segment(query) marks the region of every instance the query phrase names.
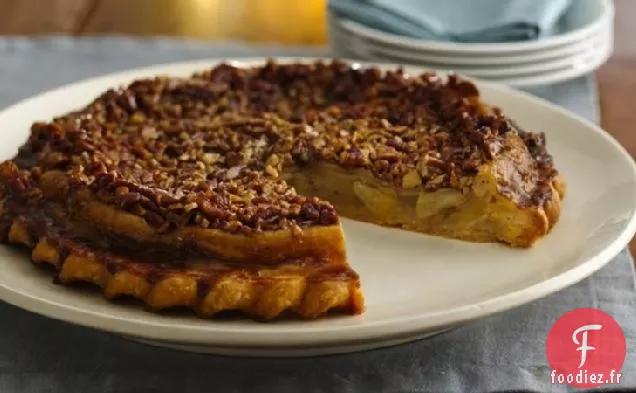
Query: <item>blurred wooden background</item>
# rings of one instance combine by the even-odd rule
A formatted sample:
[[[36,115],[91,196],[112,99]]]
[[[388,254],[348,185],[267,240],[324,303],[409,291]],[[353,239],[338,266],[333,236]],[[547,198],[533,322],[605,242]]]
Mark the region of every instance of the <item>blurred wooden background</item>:
[[[116,34],[149,36],[154,35],[185,36],[217,40],[231,39],[299,44],[320,45],[325,41],[326,34],[324,23],[326,0],[0,0],[0,34],[27,35],[59,33],[75,35]]]
[[[326,33],[324,20],[326,0],[0,0],[0,35],[40,35],[45,34],[92,35],[110,34],[146,36],[157,35],[185,36],[213,40],[235,40],[302,45],[325,45]],[[636,0],[615,0],[616,16],[615,54],[597,73],[600,91],[602,126],[622,143],[632,155],[636,157],[636,110],[634,94],[636,90],[636,24],[632,20],[636,12]],[[632,251],[636,253],[636,241],[632,241]]]

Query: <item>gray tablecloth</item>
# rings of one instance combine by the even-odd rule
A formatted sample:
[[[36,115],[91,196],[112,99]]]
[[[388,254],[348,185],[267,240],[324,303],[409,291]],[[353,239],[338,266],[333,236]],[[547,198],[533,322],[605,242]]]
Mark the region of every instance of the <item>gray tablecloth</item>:
[[[248,359],[207,356],[160,349],[128,341],[117,336],[37,316],[0,302],[0,393],[18,393],[193,392],[455,392],[527,391],[556,392],[576,390],[550,384],[545,352],[546,335],[553,322],[564,313],[578,307],[597,307],[612,315],[624,329],[628,351],[623,373],[621,388],[636,388],[636,295],[631,257],[624,251],[612,262],[592,277],[553,296],[424,341],[364,353],[307,359]],[[92,38],[80,40],[48,38],[39,40],[19,39],[0,39],[0,106],[5,106],[37,92],[90,76],[145,65],[218,56],[294,55],[319,54],[324,52],[300,49],[252,48],[236,44],[223,45],[163,40],[148,41],[117,38]],[[533,92],[593,120],[598,119],[595,84],[589,77],[556,86],[537,88]]]

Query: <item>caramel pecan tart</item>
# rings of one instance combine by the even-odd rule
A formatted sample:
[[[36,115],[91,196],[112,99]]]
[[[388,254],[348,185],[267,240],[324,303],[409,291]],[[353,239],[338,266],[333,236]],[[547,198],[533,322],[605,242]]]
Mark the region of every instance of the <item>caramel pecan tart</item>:
[[[159,77],[137,81],[123,88],[107,91],[84,108],[47,122],[33,124],[29,138],[14,158],[0,165],[2,239],[31,247],[33,262],[53,264],[62,284],[85,281],[99,285],[108,298],[133,295],[155,310],[178,306],[192,307],[200,316],[212,316],[224,310],[238,310],[255,318],[270,319],[289,312],[312,319],[333,311],[358,314],[365,308],[358,276],[348,265],[339,216],[441,236],[477,242],[498,242],[526,248],[548,233],[557,220],[565,186],[546,151],[545,136],[522,130],[498,109],[482,104],[476,86],[455,76],[442,78],[432,74],[407,76],[400,70],[386,72],[339,63],[279,64],[271,61],[261,67],[239,68],[224,64],[185,78]]]

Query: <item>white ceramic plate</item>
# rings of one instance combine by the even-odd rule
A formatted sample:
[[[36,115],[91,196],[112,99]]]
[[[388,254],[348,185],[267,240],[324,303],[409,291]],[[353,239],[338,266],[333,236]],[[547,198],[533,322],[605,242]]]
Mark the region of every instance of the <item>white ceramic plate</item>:
[[[490,70],[489,74],[494,76],[480,76],[482,79],[518,88],[560,83],[585,75],[595,70],[607,61],[613,51],[613,40],[605,43],[603,47],[594,52],[586,54],[578,58],[568,66],[550,70],[511,75],[506,69],[502,73],[494,72]],[[373,61],[381,63],[392,61],[386,57],[382,57],[366,58],[355,52],[342,41],[332,44],[332,49],[338,56],[359,60]],[[430,65],[428,68],[444,72],[442,67],[435,65]],[[401,61],[393,59],[393,63],[405,64],[409,64],[409,61]],[[545,69],[541,65],[538,70]],[[469,69],[465,73],[470,74]]]
[[[584,59],[570,67],[542,73],[531,74],[516,76],[497,78],[488,78],[489,81],[504,84],[510,87],[528,87],[560,83],[586,75],[597,69],[606,62],[611,55],[613,50],[613,45],[607,47],[593,55]]]
[[[568,194],[563,205],[562,217],[551,234],[528,251],[492,244],[475,244],[432,237],[343,219],[351,264],[361,274],[368,310],[363,315],[334,317],[315,321],[293,321],[258,323],[247,320],[202,320],[186,315],[163,315],[144,312],[140,307],[106,302],[97,292],[81,291],[53,284],[49,274],[33,267],[25,255],[9,247],[0,247],[0,298],[9,303],[43,315],[124,335],[156,344],[223,354],[262,356],[303,356],[351,351],[395,344],[415,339],[541,298],[583,279],[607,263],[628,243],[636,229],[636,166],[624,149],[601,129],[548,103],[501,86],[480,82],[479,87],[488,102],[501,106],[524,127],[547,134],[549,148],[568,184]],[[158,74],[185,75],[215,64],[215,60],[152,67],[96,78],[50,91],[17,104],[0,112],[0,154],[4,159],[12,156],[28,134],[29,125],[35,120],[45,120],[84,105],[104,90],[139,78]],[[420,68],[407,67],[406,71],[412,74],[423,72]],[[258,59],[246,64],[262,63],[265,59]]]
[[[544,73],[561,71],[569,69],[576,69],[582,65],[601,57],[611,49],[612,31],[604,31],[596,37],[592,37],[582,50],[571,55],[550,60],[546,60],[529,63],[496,65],[462,64],[443,64],[427,61],[423,58],[417,58],[409,53],[393,49],[372,46],[365,42],[352,37],[342,36],[334,32],[331,40],[337,40],[339,45],[334,48],[345,48],[346,52],[354,54],[356,58],[369,61],[411,64],[443,71],[460,73],[482,78],[519,78]]]
[[[431,41],[395,35],[371,28],[350,20],[339,18],[339,25],[350,34],[367,38],[374,41],[419,51],[434,51],[442,53],[473,54],[495,54],[516,53],[545,50],[578,42],[591,34],[614,17],[614,8],[611,0],[578,0],[573,2],[561,21],[560,33],[539,40],[507,43],[463,43]]]
[[[594,50],[607,41],[609,35],[613,35],[613,24],[610,20],[589,35],[571,44],[546,50],[505,54],[473,54],[469,55],[415,50],[414,49],[391,45],[347,32],[340,26],[337,19],[330,15],[328,19],[328,29],[329,41],[332,47],[345,45],[351,48],[359,48],[365,53],[381,55],[409,60],[410,64],[431,64],[439,66],[490,67],[496,68],[529,66],[540,64],[550,64],[558,61],[563,62],[583,52]]]

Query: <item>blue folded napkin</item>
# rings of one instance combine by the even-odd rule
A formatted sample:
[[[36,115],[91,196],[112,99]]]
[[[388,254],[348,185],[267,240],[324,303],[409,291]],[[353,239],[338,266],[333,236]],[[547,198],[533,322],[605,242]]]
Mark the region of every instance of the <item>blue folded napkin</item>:
[[[550,34],[573,0],[329,0],[330,11],[342,17],[372,28],[398,35],[437,41],[450,41],[472,43],[490,43],[534,40]]]

